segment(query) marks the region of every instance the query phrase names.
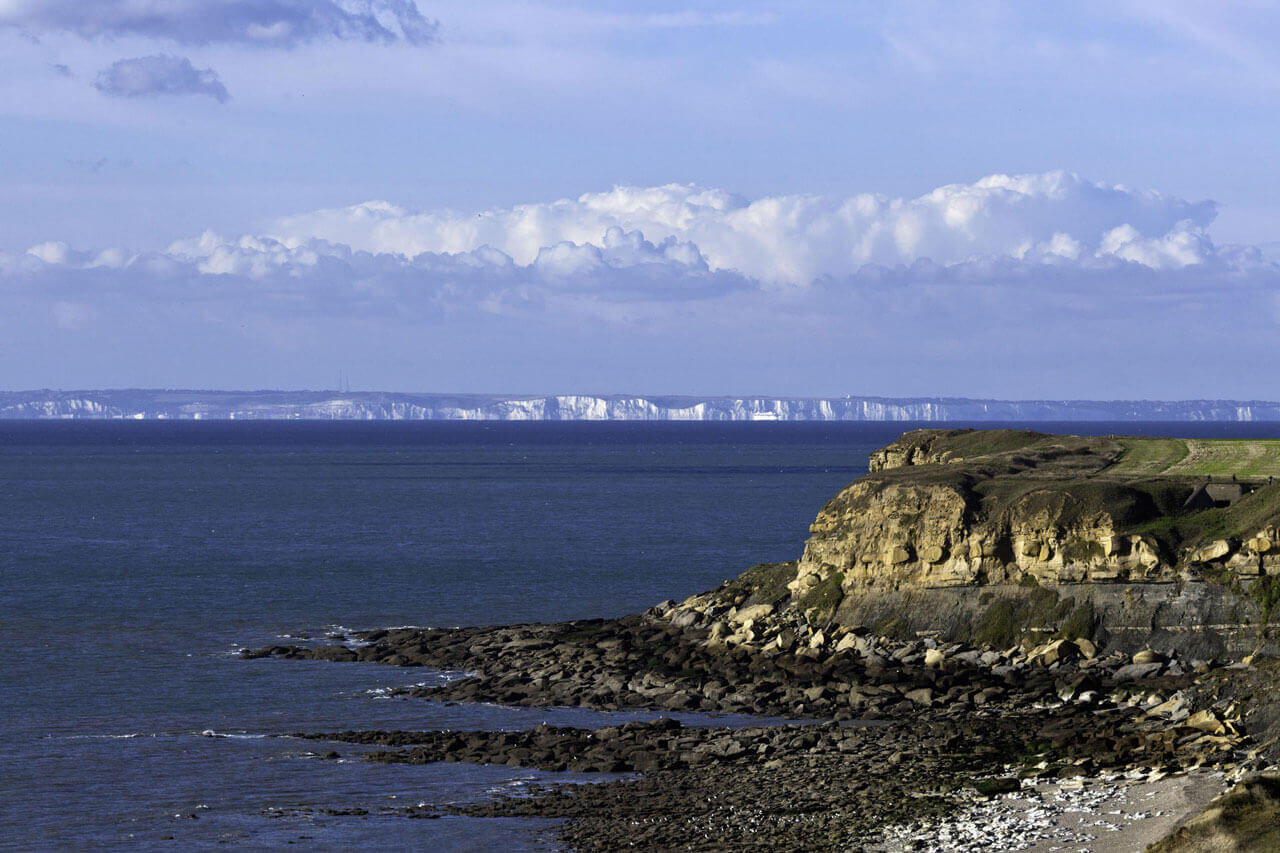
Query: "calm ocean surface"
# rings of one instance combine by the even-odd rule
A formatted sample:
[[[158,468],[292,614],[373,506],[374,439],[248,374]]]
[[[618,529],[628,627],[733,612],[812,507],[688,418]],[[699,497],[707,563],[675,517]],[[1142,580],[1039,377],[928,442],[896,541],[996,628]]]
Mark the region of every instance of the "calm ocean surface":
[[[500,623],[617,615],[709,588],[756,562],[796,558],[816,510],[842,486],[865,472],[867,455],[912,424],[298,423],[0,422],[0,633],[9,648],[1,660],[0,845],[3,849],[273,847],[296,843],[310,849],[377,847],[455,850],[546,849],[545,823],[325,815],[318,810],[450,803],[518,790],[532,781],[592,779],[499,767],[367,765],[348,746],[341,761],[317,761],[312,744],[263,735],[349,728],[526,728],[544,721],[591,726],[634,715],[438,704],[383,696],[383,689],[443,677],[430,671],[367,665],[237,659],[234,650],[351,627]],[[1036,424],[1048,432],[1280,437],[1280,424],[1091,424]]]

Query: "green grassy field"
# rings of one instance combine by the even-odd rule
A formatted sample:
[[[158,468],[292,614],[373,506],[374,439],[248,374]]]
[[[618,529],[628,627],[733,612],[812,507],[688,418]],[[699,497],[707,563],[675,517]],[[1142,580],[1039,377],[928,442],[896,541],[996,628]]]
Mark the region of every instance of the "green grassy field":
[[[1116,439],[1125,447],[1124,455],[1105,473],[1123,476],[1151,476],[1156,475],[1229,477],[1234,475],[1242,479],[1258,480],[1271,476],[1280,477],[1280,440],[1238,439],[1203,439],[1129,438]]]

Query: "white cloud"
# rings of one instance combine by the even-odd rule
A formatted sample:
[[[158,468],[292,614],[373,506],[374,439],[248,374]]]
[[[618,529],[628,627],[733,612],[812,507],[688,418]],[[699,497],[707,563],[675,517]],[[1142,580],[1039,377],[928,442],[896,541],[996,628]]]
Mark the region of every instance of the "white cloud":
[[[212,68],[196,69],[188,58],[169,55],[154,55],[118,60],[98,74],[93,85],[104,94],[116,97],[148,97],[162,95],[206,95],[224,103],[230,98],[229,94],[216,72]]]
[[[175,242],[162,252],[78,250],[61,243],[41,243],[22,255],[0,255],[0,300],[15,311],[0,320],[0,332],[44,347],[37,333],[76,335],[110,361],[125,351],[146,366],[149,340],[200,341],[206,355],[241,349],[245,334],[255,338],[250,372],[286,345],[302,370],[336,345],[380,363],[447,358],[458,376],[485,376],[486,387],[579,387],[571,377],[610,377],[609,366],[625,360],[655,389],[683,389],[688,371],[720,390],[762,391],[769,376],[786,392],[981,393],[1003,396],[1276,396],[1280,385],[1251,389],[1238,364],[1269,358],[1280,302],[1280,268],[1254,247],[1216,246],[1202,232],[1213,206],[1053,174],[989,179],[944,187],[914,199],[781,197],[749,201],[726,192],[685,187],[626,189],[481,214],[413,213],[383,202],[293,217],[266,234],[228,238],[211,233]],[[1189,348],[1212,356],[1184,362]],[[879,385],[849,380],[874,374]],[[394,381],[417,387],[408,372]]]
[[[676,185],[650,188],[619,188],[578,198],[476,213],[412,212],[382,201],[300,215],[279,221],[264,234],[227,238],[211,232],[174,242],[164,253],[132,254],[117,248],[82,252],[58,242],[40,244],[0,265],[35,280],[134,282],[147,298],[214,298],[268,312],[374,311],[417,316],[447,307],[451,310],[528,308],[615,317],[623,303],[662,313],[661,305],[725,299],[755,299],[808,313],[911,293],[911,299],[948,301],[1000,291],[1000,304],[1067,293],[1088,296],[1095,287],[1123,287],[1142,300],[1213,294],[1230,275],[1266,289],[1278,270],[1255,249],[1215,246],[1203,230],[1214,214],[1214,205],[1096,184],[1066,173],[990,177],[971,184],[947,185],[911,200],[862,195],[842,200],[793,195],[749,201],[724,191]]]
[[[85,37],[139,36],[193,44],[230,43],[287,47],[324,38],[378,42],[402,41],[419,45],[435,40],[437,24],[423,17],[413,0],[92,0],[0,0],[0,24],[37,32],[66,32]]]
[[[1181,267],[1213,260],[1216,250],[1204,232],[1216,213],[1212,202],[1193,203],[1160,194],[1089,182],[1072,173],[1055,172],[1022,176],[992,175],[971,184],[946,185],[916,198],[785,196],[748,200],[721,190],[676,184],[649,188],[622,187],[569,199],[470,213],[408,210],[382,201],[282,218],[268,230],[275,239],[292,246],[318,239],[370,252],[403,254],[467,252],[485,244],[503,251],[520,264],[531,264],[545,248],[564,242],[602,246],[609,229],[641,233],[649,239],[695,247],[711,270],[733,271],[771,285],[806,285],[818,278],[849,276],[868,263],[889,266],[927,259],[944,266],[982,258],[1010,257],[1029,261],[1080,262],[1120,259],[1155,268]]]

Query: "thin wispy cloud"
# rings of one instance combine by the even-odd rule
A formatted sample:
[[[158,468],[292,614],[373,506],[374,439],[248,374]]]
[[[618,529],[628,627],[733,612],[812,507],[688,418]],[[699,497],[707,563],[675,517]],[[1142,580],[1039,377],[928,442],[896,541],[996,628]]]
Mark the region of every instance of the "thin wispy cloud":
[[[231,97],[215,71],[211,68],[197,69],[188,58],[162,54],[121,60],[102,70],[92,83],[98,91],[109,96],[130,98],[183,95],[198,95],[211,97],[223,104]]]
[[[37,2],[6,0],[0,3],[0,24],[35,32],[65,32],[88,38],[134,36],[167,40],[190,45],[225,43],[286,47],[327,38],[370,42],[424,44],[436,40],[437,24],[422,15],[413,0],[96,0],[90,4],[77,0],[44,0]]]

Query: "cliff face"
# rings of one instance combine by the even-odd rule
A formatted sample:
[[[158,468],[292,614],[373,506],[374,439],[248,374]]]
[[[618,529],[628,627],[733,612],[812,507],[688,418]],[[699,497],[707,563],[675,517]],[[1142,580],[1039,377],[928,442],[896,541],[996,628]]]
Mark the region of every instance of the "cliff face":
[[[821,509],[788,589],[794,602],[819,601],[840,621],[957,634],[979,630],[994,597],[1022,608],[1022,626],[1055,632],[1077,608],[1088,607],[1073,630],[1105,633],[1114,641],[1140,646],[1161,632],[1171,635],[1197,631],[1178,642],[1213,651],[1246,653],[1280,597],[1280,489],[1262,477],[1222,487],[1232,502],[1204,496],[1204,476],[1191,473],[1199,457],[1166,439],[1083,438],[1016,431],[917,430],[871,456],[870,474],[847,487]],[[1257,449],[1213,446],[1213,453],[1240,450],[1242,459],[1258,457]],[[1034,593],[1040,595],[1040,610],[1026,604]]]
[[[1007,401],[942,398],[837,397],[833,398],[640,396],[636,395],[511,395],[306,391],[249,391],[135,390],[101,391],[0,391],[0,418],[95,419],[268,419],[449,420],[878,421],[1034,421],[1039,420],[1124,421],[1280,421],[1280,403],[1260,401]]]
[[[1280,572],[1280,550],[1276,547],[1280,513],[1269,514],[1276,486],[1262,485],[1241,497],[1239,507],[1208,508],[1204,530],[1221,535],[1185,536],[1195,525],[1176,526],[1196,514],[1183,509],[1199,482],[1184,476],[1126,477],[1118,464],[1130,448],[1112,439],[1049,436],[1027,432],[926,431],[914,432],[871,456],[871,474],[846,488],[823,508],[814,523],[792,589],[799,594],[839,574],[845,592],[1028,583],[1045,586],[1114,581],[1175,582],[1231,575],[1245,580]]]

